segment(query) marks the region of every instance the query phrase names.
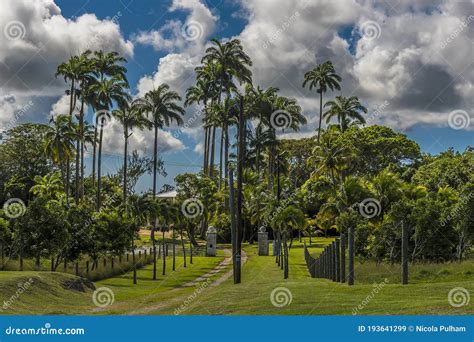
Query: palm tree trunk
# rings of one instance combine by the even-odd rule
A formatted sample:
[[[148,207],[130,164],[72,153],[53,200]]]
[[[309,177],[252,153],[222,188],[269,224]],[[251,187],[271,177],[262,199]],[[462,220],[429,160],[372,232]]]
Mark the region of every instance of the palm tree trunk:
[[[124,154],[123,175],[123,204],[126,205],[127,195],[127,178],[128,158],[128,127],[125,123],[124,128]]]
[[[97,125],[98,123],[96,121],[94,130],[93,147],[93,154],[92,173],[92,186],[94,189],[95,185],[96,165],[97,144]]]
[[[322,94],[322,89],[319,89],[320,95],[320,114],[318,128],[318,133],[317,142],[319,145],[321,132],[322,116],[322,106],[323,108],[322,101],[323,101]]]
[[[70,95],[70,109],[69,114],[72,118],[72,115],[74,107],[74,101],[75,85],[75,81],[73,78],[71,82]]]
[[[69,156],[67,157],[66,158],[66,175],[65,188],[66,202],[68,203],[69,199],[70,181],[70,160]]]
[[[206,175],[209,175],[209,171],[210,151],[211,131],[211,127],[208,127],[207,129],[208,131],[206,143]]]
[[[207,161],[208,155],[207,157],[208,151],[207,152],[208,146],[208,132],[209,130],[207,126],[205,129],[204,147],[203,167],[203,171],[205,175],[207,172]]]
[[[220,148],[219,157],[219,188],[220,190],[222,186],[222,182],[223,174],[222,176],[223,166],[223,154],[224,136],[224,127],[222,127],[221,130]]]
[[[97,211],[99,211],[101,207],[101,167],[102,149],[103,129],[103,122],[102,120],[100,129],[99,140],[98,158],[97,169],[97,177],[98,175],[97,182],[98,180],[97,187]]]
[[[76,157],[76,205],[79,201],[79,200],[83,195],[83,152],[84,130],[84,97],[81,100],[81,107],[79,115],[79,134],[77,142]]]
[[[243,219],[242,215],[243,209],[243,170],[244,166],[245,146],[245,133],[246,125],[245,127],[244,108],[244,100],[241,96],[240,102],[238,144],[237,173],[237,210],[236,219],[237,223],[236,236],[236,278],[235,282],[240,284],[241,280],[241,240],[243,228]]]
[[[228,163],[229,155],[229,146],[228,127],[226,123],[225,126],[225,133],[224,154],[224,176],[225,180],[224,185],[225,183],[225,189],[229,188],[229,167]],[[228,212],[229,206],[229,201],[227,195],[225,198],[224,208],[226,212]]]
[[[75,203],[78,204],[79,202],[79,197],[80,177],[80,142],[81,140],[79,136],[76,143],[76,156],[75,175]]]
[[[157,166],[157,156],[158,150],[157,152],[158,144],[158,123],[155,118],[154,129],[154,141],[153,164],[153,197],[156,198]],[[155,233],[157,226],[157,218],[155,213],[154,221],[152,229],[151,236],[154,254],[153,257],[153,280],[157,280],[156,269],[156,244]],[[164,243],[163,246],[164,249]]]
[[[210,170],[209,174],[211,178],[213,177],[214,173],[214,169],[215,151],[215,145],[216,131],[216,127],[214,126],[213,125],[212,130],[211,146],[210,165]]]

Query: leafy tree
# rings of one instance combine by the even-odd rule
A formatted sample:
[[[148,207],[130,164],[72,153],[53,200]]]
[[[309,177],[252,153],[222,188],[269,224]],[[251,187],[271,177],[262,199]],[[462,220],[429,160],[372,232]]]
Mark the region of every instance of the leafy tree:
[[[16,236],[20,239],[24,255],[34,256],[39,264],[40,257],[50,257],[52,260],[51,268],[54,272],[60,262],[65,256],[65,251],[64,247],[70,238],[69,231],[70,227],[64,207],[59,202],[41,197],[38,197],[30,202],[24,215],[19,218],[15,223]]]

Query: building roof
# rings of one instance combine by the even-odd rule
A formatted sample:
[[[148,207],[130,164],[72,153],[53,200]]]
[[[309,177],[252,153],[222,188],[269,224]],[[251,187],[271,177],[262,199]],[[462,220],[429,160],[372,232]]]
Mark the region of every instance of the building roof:
[[[176,198],[177,196],[177,191],[173,190],[174,191],[171,191],[160,193],[155,196],[158,198]]]

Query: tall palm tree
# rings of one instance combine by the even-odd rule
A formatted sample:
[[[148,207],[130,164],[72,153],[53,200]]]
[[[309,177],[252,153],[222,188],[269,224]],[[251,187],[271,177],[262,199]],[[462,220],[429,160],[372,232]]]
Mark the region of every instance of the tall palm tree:
[[[219,75],[219,68],[217,63],[207,63],[195,68],[197,80],[206,86],[206,101],[204,104],[204,112],[203,125],[207,128],[208,132],[205,142],[207,154],[206,158],[207,168],[207,174],[212,177],[214,173],[214,167],[208,167],[214,165],[215,155],[216,126],[215,117],[215,113],[212,109],[219,104],[220,98],[218,94],[221,88],[225,89],[231,86],[227,84],[229,81],[228,76],[225,80],[226,84],[221,86],[222,81]]]
[[[92,74],[93,68],[93,63],[90,57],[90,51],[86,51],[78,57],[80,68],[77,80],[80,84],[80,88],[76,90],[77,97],[80,98],[80,107],[78,117],[78,138],[76,144],[76,162],[75,179],[76,177],[75,195],[76,205],[79,201],[79,198],[83,197],[84,181],[84,152],[86,136],[85,135],[84,117],[85,111],[85,106],[87,99],[87,92],[89,85],[95,81]]]
[[[110,77],[123,82],[123,88],[130,88],[126,76],[127,69],[121,64],[128,62],[116,52],[112,52],[106,53],[102,51],[96,51],[92,59],[93,69],[93,73],[96,78],[95,83],[99,83],[103,84],[109,76]],[[92,176],[93,186],[95,181],[97,149],[98,145],[97,140],[97,124],[96,126],[94,135],[93,154]],[[94,89],[89,90],[89,101],[96,111],[103,109],[98,99]],[[91,84],[90,87],[98,87],[97,85]]]
[[[66,165],[70,157],[74,155],[74,142],[76,138],[76,130],[75,125],[69,115],[59,115],[50,119],[51,126],[46,126],[47,128],[45,135],[45,150],[47,155],[49,155],[54,164],[58,165],[61,171],[63,180],[64,190],[67,196],[68,181],[66,177]]]
[[[128,191],[127,186],[127,178],[128,156],[128,141],[133,132],[134,131],[130,132],[135,128],[142,129],[146,127],[150,128],[150,122],[143,114],[138,108],[136,104],[132,102],[131,104],[125,104],[120,108],[113,111],[112,114],[121,124],[123,128],[124,142],[124,149],[123,180],[123,203],[126,204]]]
[[[184,115],[185,111],[178,103],[182,99],[177,92],[171,90],[168,84],[161,84],[158,88],[151,90],[143,97],[136,100],[137,109],[149,116],[154,129],[154,141],[153,164],[153,196],[156,197],[157,189],[157,173],[158,151],[158,129],[166,126],[170,126],[174,120],[179,125],[183,124],[182,116]],[[152,233],[152,239],[154,255],[154,266],[153,279],[156,280],[156,249],[155,232],[157,223],[155,218]]]
[[[205,114],[207,111],[207,102],[211,96],[210,91],[210,82],[202,77],[197,79],[196,85],[191,87],[187,89],[186,94],[186,99],[184,104],[186,107],[191,105],[195,103],[203,105]],[[204,125],[205,131],[205,138],[204,153],[203,168],[205,175],[207,171],[208,157],[208,137],[210,128],[208,125]]]
[[[340,85],[341,77],[336,73],[333,65],[331,61],[325,61],[327,62],[318,65],[312,70],[305,73],[304,77],[303,88],[308,84],[311,91],[315,87],[320,95],[320,114],[318,128],[318,136],[317,141],[319,144],[321,132],[321,127],[323,112],[323,103],[322,96],[323,98],[323,93],[327,92],[328,88],[333,91],[334,89],[339,90],[341,89]]]
[[[101,163],[102,149],[103,129],[106,121],[110,120],[111,113],[110,115],[109,109],[115,104],[117,104],[119,108],[125,106],[127,102],[131,100],[131,96],[125,91],[128,87],[128,83],[118,76],[112,76],[112,77],[96,83],[92,84],[90,89],[95,95],[97,106],[102,113],[96,117],[96,126],[99,126],[98,156],[97,165],[97,210],[99,210],[101,206]]]
[[[348,127],[351,123],[360,124],[364,124],[366,122],[361,113],[367,113],[367,108],[362,105],[359,101],[358,96],[352,96],[348,98],[343,96],[336,96],[336,99],[325,103],[324,107],[330,107],[323,115],[326,120],[328,124],[332,117],[337,117],[341,131],[344,132]]]
[[[67,62],[61,63],[57,68],[56,77],[63,76],[64,80],[66,83],[70,82],[70,89],[65,92],[70,98],[69,111],[69,115],[72,116],[73,111],[75,107],[76,99],[76,93],[75,95],[76,88],[76,84],[80,77],[82,67],[81,62],[78,56],[71,56]]]
[[[70,82],[70,89],[66,90],[66,94],[70,96],[69,107],[69,116],[72,117],[74,110],[76,106],[76,100],[77,94],[76,85],[79,81],[81,73],[82,68],[80,58],[77,56],[71,56],[68,61],[60,64],[57,68],[56,77],[63,76],[64,80],[66,83]],[[67,157],[66,164],[66,196],[70,195],[69,194],[70,167],[70,161]]]
[[[205,55],[202,59],[202,63],[205,65],[214,67],[217,79],[213,80],[219,83],[218,97],[217,100],[220,104],[223,92],[225,92],[229,98],[231,90],[236,88],[231,81],[235,78],[240,84],[245,83],[251,83],[252,79],[252,74],[249,68],[252,66],[252,62],[249,56],[245,53],[239,39],[235,39],[225,42],[221,42],[215,38],[211,42],[213,45],[206,49]],[[224,127],[225,134],[228,135],[228,127]],[[228,158],[228,151],[226,155],[226,161]],[[227,180],[227,171],[225,177]]]

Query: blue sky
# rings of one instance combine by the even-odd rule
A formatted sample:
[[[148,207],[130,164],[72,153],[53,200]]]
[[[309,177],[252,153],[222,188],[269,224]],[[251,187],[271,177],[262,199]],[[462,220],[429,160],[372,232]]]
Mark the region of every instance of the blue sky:
[[[0,125],[11,124],[13,116],[31,100],[35,106],[17,121],[46,122],[51,114],[58,114],[64,107],[65,99],[62,95],[66,85],[53,77],[55,67],[74,52],[86,48],[115,50],[127,56],[128,77],[134,94],[143,94],[154,85],[165,82],[184,96],[185,89],[193,83],[193,72],[211,38],[239,38],[253,61],[254,84],[264,87],[275,86],[280,88],[282,95],[296,97],[310,123],[299,132],[285,134],[289,138],[308,136],[314,132],[319,104],[316,94],[301,87],[304,72],[330,58],[343,78],[343,91],[325,94],[325,101],[337,95],[357,95],[369,110],[370,124],[385,124],[417,141],[424,152],[435,154],[452,147],[460,151],[474,144],[474,57],[474,6],[472,1],[360,1],[345,0],[330,2],[315,0],[256,1],[248,0],[170,0],[163,1],[141,0],[38,0],[33,4],[26,0],[6,0],[2,8],[3,16],[0,23],[5,28],[12,23],[20,23],[24,32],[20,40],[12,39],[0,40]],[[177,173],[198,171],[202,161],[201,155],[203,132],[197,121],[182,131],[174,127],[159,133],[168,178],[159,178],[159,185],[172,182]],[[114,126],[107,131],[104,166],[106,172],[114,172],[121,163],[121,136],[118,127]],[[151,135],[145,132],[135,132],[130,148],[149,154],[152,146]],[[197,25],[199,36],[194,40],[183,39],[182,29],[191,23]],[[144,177],[136,190],[145,191],[151,184],[150,177]],[[196,109],[188,108],[186,118],[192,117]]]

